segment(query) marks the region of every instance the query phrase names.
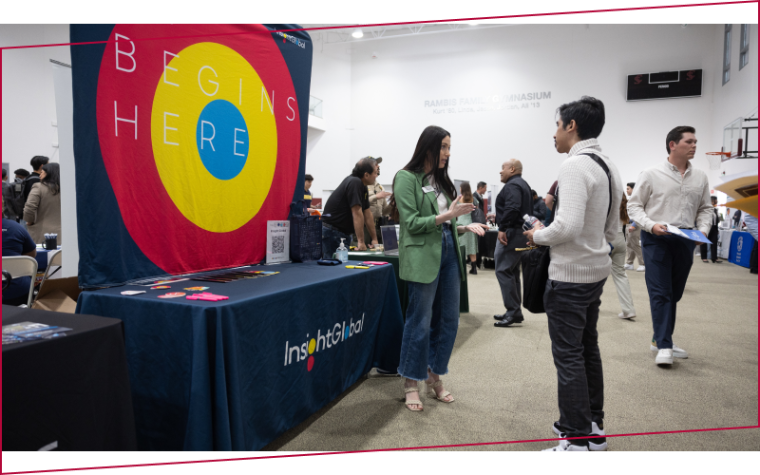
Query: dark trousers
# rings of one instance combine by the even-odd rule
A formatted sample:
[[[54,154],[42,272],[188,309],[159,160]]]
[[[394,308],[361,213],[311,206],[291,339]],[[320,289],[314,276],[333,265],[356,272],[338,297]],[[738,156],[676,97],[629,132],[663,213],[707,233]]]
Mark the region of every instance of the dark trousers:
[[[758,241],[755,241],[752,252],[751,251],[750,266],[750,273],[754,274],[758,274]]]
[[[642,249],[646,265],[645,280],[649,294],[654,334],[653,338],[659,349],[668,349],[673,347],[672,337],[675,325],[677,303],[682,297],[693,261],[695,242],[673,235],[657,236],[647,232],[641,232]]]
[[[556,281],[549,279],[547,284],[544,296],[544,303],[548,319],[549,333],[552,343],[552,352],[557,373],[558,385],[558,402],[560,414],[559,427],[570,437],[583,437],[591,434],[591,421],[601,425],[603,420],[604,389],[602,365],[598,342],[597,325],[602,292],[606,279],[595,283],[583,284]],[[576,445],[588,445],[588,440],[579,439],[569,441]]]
[[[504,246],[501,242],[497,240],[496,247],[494,254],[496,276],[499,283],[503,300],[507,316],[513,316],[518,318],[522,318],[521,295],[520,263],[524,253],[513,250],[517,247],[525,246],[527,241],[522,234],[521,230],[508,229],[507,232],[508,246]]]
[[[713,225],[710,230],[707,237],[711,244],[708,245],[711,247],[711,259],[713,263],[717,261],[718,255],[717,256],[718,238],[719,234],[718,230],[718,226]],[[702,244],[700,247],[701,258],[704,260],[707,259],[707,248],[708,244]]]

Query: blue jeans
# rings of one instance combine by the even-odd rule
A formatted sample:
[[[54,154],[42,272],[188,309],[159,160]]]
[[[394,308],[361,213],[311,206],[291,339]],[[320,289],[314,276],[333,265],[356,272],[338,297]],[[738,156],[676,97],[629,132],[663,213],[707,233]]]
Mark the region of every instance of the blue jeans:
[[[653,338],[659,349],[668,349],[673,347],[672,335],[675,327],[677,302],[682,298],[686,284],[693,262],[695,242],[673,235],[659,236],[646,232],[641,232],[642,249],[646,265],[645,280],[649,295],[654,334]]]
[[[336,230],[328,228],[323,225],[322,228],[322,249],[323,259],[327,259],[331,258],[335,252],[340,246],[341,242],[341,238],[345,238],[344,244],[347,249],[349,248],[352,238],[350,234],[345,234]]]
[[[459,320],[460,290],[460,269],[452,235],[448,227],[444,227],[442,238],[441,266],[436,278],[432,283],[426,284],[408,281],[409,297],[401,349],[400,364],[397,372],[403,377],[421,382],[428,378],[427,369],[438,375],[448,374],[448,364],[453,348],[457,332]]]

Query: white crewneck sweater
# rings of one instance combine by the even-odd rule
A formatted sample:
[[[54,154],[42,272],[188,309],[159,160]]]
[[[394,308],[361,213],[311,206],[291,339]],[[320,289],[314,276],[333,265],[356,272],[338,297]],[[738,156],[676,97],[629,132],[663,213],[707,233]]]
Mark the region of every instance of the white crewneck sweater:
[[[549,269],[549,278],[556,281],[576,283],[596,283],[608,277],[611,269],[610,248],[608,243],[615,239],[619,227],[619,211],[623,190],[619,172],[613,163],[603,154],[596,138],[576,143],[571,149],[567,158],[560,167],[558,175],[559,205],[554,221],[546,228],[535,232],[533,236],[535,244],[550,246],[551,263]],[[609,216],[607,212],[609,201],[609,184],[607,176],[602,167],[583,153],[593,153],[603,159],[609,168],[612,181],[612,201]]]

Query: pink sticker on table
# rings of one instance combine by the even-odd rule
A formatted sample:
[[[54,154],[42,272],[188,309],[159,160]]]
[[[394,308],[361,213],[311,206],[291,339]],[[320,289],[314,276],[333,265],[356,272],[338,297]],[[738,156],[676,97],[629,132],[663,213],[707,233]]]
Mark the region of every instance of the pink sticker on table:
[[[186,296],[186,299],[191,300],[214,301],[228,300],[229,298],[228,296],[218,295],[207,292],[203,292],[201,293],[194,294]]]

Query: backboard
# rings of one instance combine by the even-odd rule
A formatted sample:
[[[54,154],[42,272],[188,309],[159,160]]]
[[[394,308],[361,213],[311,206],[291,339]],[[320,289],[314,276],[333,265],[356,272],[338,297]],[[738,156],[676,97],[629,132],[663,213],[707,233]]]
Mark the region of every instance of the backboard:
[[[743,118],[739,117],[724,127],[723,140],[723,151],[731,154],[723,158],[723,161],[738,157],[743,151],[743,132],[742,128],[743,124]]]

